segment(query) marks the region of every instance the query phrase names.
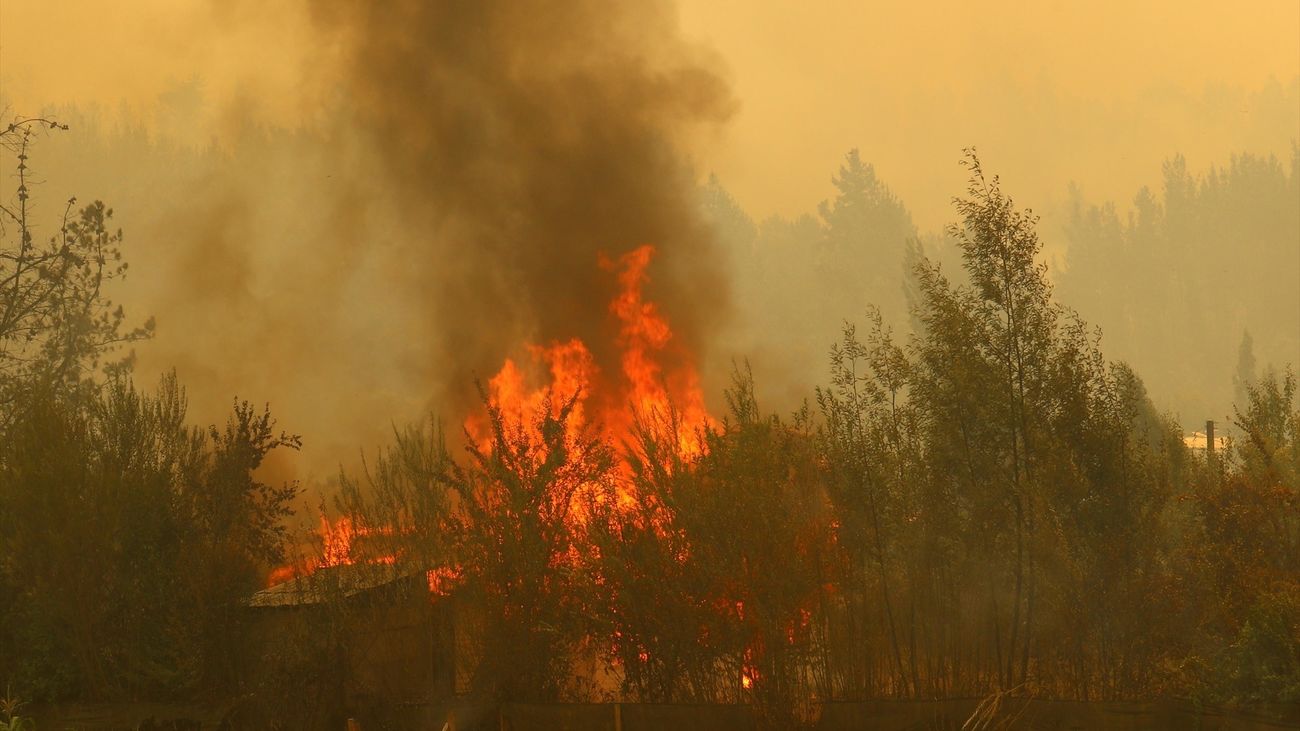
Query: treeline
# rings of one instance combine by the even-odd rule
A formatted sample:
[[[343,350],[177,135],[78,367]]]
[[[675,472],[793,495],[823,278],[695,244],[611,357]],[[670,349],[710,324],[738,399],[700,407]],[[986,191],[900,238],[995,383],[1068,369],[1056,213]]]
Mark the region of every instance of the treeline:
[[[309,135],[270,130],[242,137],[233,149],[169,147],[168,136],[113,125],[85,110],[65,108],[59,114],[78,131],[43,143],[41,169],[50,189],[111,191],[120,223],[133,232],[134,264],[149,271],[121,291],[168,322],[216,323],[217,312],[240,312],[248,322],[237,330],[215,327],[203,338],[184,338],[186,327],[169,328],[149,347],[155,358],[186,367],[196,405],[222,393],[223,380],[196,366],[235,353],[248,365],[273,345],[288,370],[312,370],[326,380],[370,372],[366,393],[427,388],[427,378],[406,378],[398,350],[384,347],[407,333],[350,317],[345,298],[327,297],[337,276],[351,287],[384,289],[386,271],[408,272],[410,265],[329,268],[328,262],[347,261],[355,241],[369,236],[406,238],[400,211],[373,209],[370,216],[357,215],[351,176],[335,176],[339,163],[319,153],[319,140]],[[1106,334],[1107,351],[1141,372],[1153,396],[1188,430],[1232,416],[1226,405],[1245,396],[1234,389],[1239,347],[1248,331],[1259,364],[1300,361],[1300,291],[1294,275],[1300,228],[1300,159],[1296,148],[1242,153],[1222,161],[1171,156],[1130,198],[1108,202],[1083,189],[1034,192],[1047,200],[1041,231],[1054,244],[1051,277],[1062,302],[1080,311]],[[917,286],[911,273],[920,256],[941,262],[952,276],[961,278],[959,250],[942,232],[916,226],[908,207],[863,151],[826,170],[834,185],[828,199],[805,215],[765,216],[746,210],[726,191],[727,180],[709,180],[699,190],[700,203],[727,260],[733,315],[710,344],[711,352],[750,358],[763,366],[764,391],[774,405],[798,404],[806,385],[824,378],[826,350],[845,319],[858,319],[869,305],[879,308],[886,321],[907,332]],[[348,451],[357,444],[355,421],[312,412],[310,389],[287,386],[279,370],[247,366],[222,369],[245,390],[277,393],[281,407],[314,415],[311,451]],[[344,412],[384,425],[405,403],[350,399]],[[379,352],[380,360],[344,353],[324,359],[338,341],[370,342],[357,353]],[[397,323],[410,312],[397,297],[380,319]],[[288,333],[275,322],[310,322],[312,313],[329,315]],[[338,216],[298,216],[323,205]],[[347,158],[348,169],[366,170],[360,156]],[[359,438],[368,443],[384,438],[380,428]],[[316,282],[301,289],[280,284],[292,281]],[[364,256],[385,261],[380,246]],[[436,329],[420,340],[437,341]]]
[[[1170,158],[1157,173],[1159,183],[1138,189],[1128,206],[1091,200],[1073,185],[1062,203],[1045,211],[1043,229],[1064,243],[1049,275],[1058,288],[1059,300],[1083,313],[1106,333],[1108,351],[1145,374],[1162,407],[1173,411],[1185,429],[1230,416],[1225,404],[1246,399],[1232,381],[1252,378],[1251,362],[1290,363],[1300,358],[1300,291],[1296,279],[1297,244],[1300,240],[1300,148],[1293,147],[1289,156],[1238,154],[1224,164],[1195,170],[1181,154]],[[945,232],[921,231],[914,225],[905,204],[856,150],[850,152],[832,177],[834,194],[809,215],[753,219],[714,178],[701,190],[702,206],[731,259],[738,320],[727,349],[762,357],[773,390],[823,374],[826,344],[837,338],[837,324],[875,305],[887,321],[905,332],[915,327],[910,315],[917,302],[916,263],[923,257],[942,263],[958,281],[963,275],[957,246]]]
[[[1300,356],[1300,286],[1297,281],[1300,251],[1300,147],[1293,147],[1289,160],[1243,154],[1198,175],[1181,155],[1165,162],[1158,191],[1144,187],[1135,194],[1130,212],[1122,215],[1113,204],[1094,205],[1086,202],[1080,190],[1072,189],[1061,221],[1067,247],[1066,268],[1059,278],[1062,298],[1085,313],[1106,332],[1108,347],[1148,373],[1157,374],[1161,403],[1180,408],[1185,425],[1226,416],[1222,404],[1245,399],[1244,387],[1254,376],[1255,360],[1291,362]]]
[[[951,248],[922,237],[906,207],[856,150],[850,151],[831,179],[836,196],[821,203],[816,212],[791,218],[774,216],[755,221],[714,176],[700,190],[701,208],[729,259],[734,307],[739,316],[726,334],[734,340],[720,344],[724,350],[748,354],[762,362],[776,377],[769,387],[797,384],[795,390],[824,374],[826,348],[839,337],[839,325],[847,318],[858,318],[869,306],[878,309],[887,322],[906,324],[915,298],[914,267],[925,254],[940,260]]]
[[[675,414],[643,414],[634,439],[621,445],[569,421],[574,395],[555,393],[553,409],[536,424],[511,424],[488,402],[493,437],[456,459],[435,430],[409,430],[358,479],[346,481],[339,505],[356,524],[385,539],[378,550],[436,568],[481,625],[471,686],[480,694],[516,700],[580,699],[601,693],[578,668],[594,658],[616,669],[622,698],[660,702],[752,700],[790,721],[815,701],[875,697],[939,697],[1009,690],[1030,695],[1096,700],[1181,695],[1241,703],[1300,700],[1300,420],[1292,375],[1252,384],[1234,423],[1243,437],[1226,453],[1189,451],[1176,424],[1153,406],[1135,372],[1103,357],[1097,333],[1053,298],[1032,215],[1017,208],[971,153],[970,184],[949,235],[959,246],[966,284],[954,284],[940,266],[921,259],[915,268],[917,334],[901,342],[877,314],[861,332],[848,325],[831,354],[831,381],[806,408],[787,418],[762,410],[748,370],[737,373],[725,421],[700,433],[704,449],[685,455]]]
[[[695,435],[703,449],[685,454],[675,414],[642,414],[633,438],[615,442],[594,426],[572,428],[573,395],[560,393],[540,424],[511,424],[489,403],[490,438],[454,456],[436,427],[406,430],[359,474],[344,475],[338,508],[376,537],[373,549],[436,576],[477,623],[470,686],[481,695],[514,700],[582,699],[609,693],[645,701],[755,701],[777,719],[799,717],[810,703],[834,699],[963,695],[998,691],[1097,700],[1178,694],[1238,703],[1300,700],[1300,423],[1293,376],[1268,375],[1244,385],[1233,448],[1211,455],[1186,448],[1179,426],[1153,406],[1135,372],[1104,357],[1097,334],[1053,296],[1033,217],[1018,208],[970,155],[971,183],[948,233],[961,268],[939,266],[913,246],[906,289],[858,329],[846,326],[830,356],[830,381],[790,417],[763,409],[748,369],[736,374],[725,419]],[[107,207],[70,205],[53,238],[34,237],[21,170],[18,201],[7,207],[0,256],[0,681],[25,697],[146,697],[239,687],[247,672],[232,656],[244,599],[284,556],[284,523],[296,485],[266,485],[253,474],[270,449],[297,446],[297,437],[276,432],[270,413],[237,401],[227,425],[200,429],[187,424],[184,390],[169,377],[153,393],[138,390],[114,348],[150,335],[151,327],[132,329],[103,289],[125,271]],[[875,228],[907,236],[907,214],[861,161],[851,157],[836,180],[845,196],[822,210],[828,256],[816,266],[842,291],[882,289],[898,275],[853,260],[852,233]],[[44,122],[32,119],[5,130],[3,142],[25,166],[29,140]],[[600,680],[579,667],[594,664],[617,672]],[[911,336],[893,335],[906,317]]]

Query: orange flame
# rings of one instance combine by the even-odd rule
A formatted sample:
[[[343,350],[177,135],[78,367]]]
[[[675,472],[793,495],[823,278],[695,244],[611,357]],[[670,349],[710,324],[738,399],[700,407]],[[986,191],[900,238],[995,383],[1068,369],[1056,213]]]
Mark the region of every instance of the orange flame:
[[[577,398],[569,420],[572,427],[581,428],[590,416],[606,436],[618,442],[630,439],[637,418],[677,429],[677,445],[683,457],[697,456],[703,449],[701,430],[714,422],[706,410],[697,372],[689,356],[674,340],[673,331],[655,303],[644,298],[648,266],[656,250],[646,244],[614,260],[601,256],[600,267],[615,273],[620,290],[608,307],[618,326],[614,344],[619,348],[621,375],[601,378],[588,346],[577,338],[548,345],[530,345],[527,349],[535,364],[546,366],[550,383],[531,389],[523,372],[513,359],[506,359],[500,371],[487,382],[488,402],[500,411],[507,424],[530,428],[542,414],[549,397],[553,416],[568,399]],[[468,417],[465,430],[478,442],[483,443],[488,432],[482,415]],[[588,405],[604,405],[603,413],[587,414]],[[593,399],[593,388],[605,390]]]
[[[549,399],[552,417],[566,401],[577,396],[570,418],[573,427],[579,428],[585,424],[584,400],[590,389],[596,370],[593,358],[584,344],[577,338],[567,342],[554,344],[548,347],[532,345],[527,349],[534,360],[545,364],[550,374],[551,384],[549,388],[529,389],[525,375],[512,359],[507,359],[499,372],[489,380],[487,388],[489,402],[499,410],[506,425],[532,426],[543,414]],[[490,445],[487,423],[483,415],[474,415],[466,419],[465,428],[474,439],[485,447]]]
[[[553,417],[571,398],[574,402],[569,417],[570,434],[576,435],[590,420],[615,444],[630,441],[639,418],[655,428],[672,428],[680,455],[688,460],[703,452],[703,432],[715,422],[708,414],[692,356],[674,337],[674,333],[656,304],[644,296],[648,267],[656,250],[646,244],[613,260],[601,256],[599,266],[614,273],[619,289],[608,309],[616,326],[614,345],[619,349],[619,375],[600,374],[589,347],[579,339],[526,347],[534,370],[545,370],[549,382],[539,387],[530,386],[528,373],[509,357],[486,385],[488,404],[499,410],[506,427],[533,431],[548,407]],[[333,523],[322,518],[320,534],[323,544],[322,558],[306,572],[322,567],[354,563],[354,541],[371,531],[354,526],[346,516]],[[483,448],[490,448],[490,427],[485,414],[473,414],[464,420],[465,431]],[[427,572],[430,591],[435,595],[443,595],[460,576],[455,569],[437,568]],[[271,584],[294,577],[300,572],[290,565],[273,571]],[[394,563],[394,556],[381,556],[372,562]],[[620,502],[635,499],[626,491],[620,492]],[[581,520],[580,511],[574,511],[575,520]]]
[[[318,565],[322,567],[336,566],[353,563],[352,552],[352,544],[356,533],[351,518],[343,517],[332,524],[322,515],[320,533],[323,543],[322,555]]]
[[[643,245],[620,258],[616,264],[604,259],[601,265],[608,269],[618,269],[619,294],[609,306],[621,325],[617,343],[622,350],[621,366],[630,388],[626,398],[634,413],[659,421],[675,414],[679,423],[678,446],[683,456],[692,458],[702,451],[701,430],[713,422],[705,407],[697,371],[689,360],[666,372],[665,359],[673,337],[672,331],[654,303],[643,298],[643,288],[648,279],[646,270],[654,253],[653,246]],[[624,432],[631,426],[625,421],[622,425]],[[618,423],[618,415],[611,415],[611,421]]]
[[[448,596],[455,585],[462,577],[462,571],[457,568],[443,566],[426,571],[426,577],[430,594],[434,597],[441,597]]]
[[[759,679],[760,675],[754,663],[754,654],[752,648],[745,648],[743,656],[741,675],[741,684],[743,689],[750,690]]]
[[[344,516],[333,522],[329,521],[325,516],[321,516],[318,534],[322,543],[320,555],[318,559],[308,564],[288,564],[274,568],[268,576],[267,585],[272,586],[301,576],[308,575],[321,568],[358,563],[392,564],[396,563],[396,556],[390,555],[362,558],[355,554],[354,547],[357,538],[374,534],[374,529],[356,527],[351,518]]]

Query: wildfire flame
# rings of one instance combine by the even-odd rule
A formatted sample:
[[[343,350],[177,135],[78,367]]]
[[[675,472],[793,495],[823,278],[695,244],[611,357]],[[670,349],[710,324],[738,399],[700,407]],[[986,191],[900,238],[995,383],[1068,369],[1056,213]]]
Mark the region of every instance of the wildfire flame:
[[[647,244],[614,259],[602,256],[598,264],[615,277],[619,289],[608,307],[615,333],[613,342],[619,355],[617,373],[601,373],[590,347],[579,338],[526,346],[530,362],[523,367],[510,357],[486,383],[486,399],[509,429],[523,429],[529,438],[540,440],[538,429],[545,416],[558,416],[559,409],[569,406],[568,428],[571,439],[590,425],[614,445],[632,443],[638,426],[647,426],[670,438],[682,459],[691,459],[703,453],[705,431],[715,423],[707,411],[692,355],[674,337],[674,333],[656,303],[646,298],[647,270],[656,250]],[[308,570],[354,563],[396,563],[395,555],[362,558],[367,551],[357,551],[358,540],[380,529],[361,527],[345,516],[333,522],[321,518],[322,557]],[[431,598],[447,595],[462,578],[460,567],[440,566],[425,571]],[[492,448],[489,415],[477,412],[464,419],[465,431],[481,450]],[[739,684],[749,691],[761,682],[753,647],[744,650]],[[290,566],[272,573],[271,584],[298,574]],[[636,499],[629,484],[620,489],[620,504]],[[638,648],[636,658],[643,664],[651,660],[646,648]],[[734,612],[742,620],[746,611],[742,601],[734,601]],[[792,645],[798,629],[792,625],[788,633]],[[581,523],[581,511],[574,510],[571,518]],[[621,634],[615,630],[613,641],[620,642]]]
[[[332,523],[322,515],[320,533],[323,543],[322,556],[319,563],[320,567],[325,567],[349,564],[353,563],[352,550],[352,544],[358,532],[350,518],[344,517]]]
[[[675,341],[673,331],[656,304],[644,297],[648,266],[656,249],[645,244],[613,260],[602,255],[599,266],[614,273],[620,290],[607,309],[618,325],[615,343],[619,350],[621,374],[600,374],[588,346],[579,339],[527,347],[535,366],[545,367],[550,382],[530,388],[525,372],[513,359],[507,358],[499,372],[487,382],[488,403],[499,410],[506,422],[528,428],[537,422],[548,402],[556,412],[565,401],[576,397],[569,424],[576,430],[591,422],[616,443],[629,440],[638,417],[675,428],[677,445],[683,457],[697,456],[702,449],[701,430],[714,422],[706,410],[698,375],[689,354]],[[465,421],[466,431],[480,443],[485,442],[486,426],[481,416],[472,416]],[[601,413],[589,413],[593,404]]]
[[[268,577],[268,587],[301,576],[312,574],[316,569],[357,563],[396,564],[396,555],[383,555],[361,558],[354,547],[358,538],[374,534],[375,530],[369,528],[356,526],[351,518],[344,516],[333,522],[321,515],[319,528],[317,534],[321,541],[321,549],[319,558],[305,565],[299,564],[289,564],[275,568]]]
[[[601,374],[589,347],[579,339],[526,347],[535,372],[542,369],[547,376],[545,384],[530,384],[529,372],[509,357],[486,385],[488,403],[499,411],[507,424],[530,430],[535,428],[548,405],[554,415],[568,399],[575,399],[569,418],[570,433],[576,433],[590,422],[615,444],[630,441],[638,419],[674,428],[676,445],[684,459],[699,455],[703,448],[702,431],[715,422],[708,413],[692,357],[674,338],[674,333],[656,304],[644,297],[647,271],[656,249],[645,244],[615,259],[602,256],[598,264],[615,275],[619,291],[607,308],[617,327],[614,343],[619,351],[620,374]],[[322,517],[319,534],[322,544],[321,558],[309,566],[285,566],[275,569],[268,578],[270,586],[325,567],[363,562],[393,564],[397,558],[390,554],[362,559],[356,555],[356,542],[376,529],[357,526],[347,516],[332,522]],[[444,567],[427,572],[431,593],[443,595],[459,576],[456,570]],[[482,413],[467,417],[464,424],[467,433],[484,447],[490,446],[488,423]],[[626,491],[620,496],[625,500],[635,499]]]

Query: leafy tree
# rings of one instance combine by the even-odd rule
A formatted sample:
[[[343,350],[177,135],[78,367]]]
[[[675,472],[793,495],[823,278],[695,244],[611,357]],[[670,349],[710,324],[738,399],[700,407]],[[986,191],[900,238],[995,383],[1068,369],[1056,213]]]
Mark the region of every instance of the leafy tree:
[[[912,304],[906,283],[900,288],[897,273],[920,253],[918,235],[907,210],[856,150],[850,151],[832,179],[837,195],[821,203],[816,214],[788,219],[776,215],[755,223],[713,177],[701,191],[701,206],[717,237],[730,254],[733,277],[733,299],[737,310],[744,313],[730,335],[733,341],[720,343],[719,348],[761,359],[769,369],[787,372],[790,382],[806,382],[824,370],[826,346],[838,337],[838,324],[874,302],[889,322],[901,322]],[[806,395],[790,389],[780,402],[795,407]],[[770,340],[773,332],[784,333],[780,343]]]
[[[917,235],[910,215],[901,203],[877,176],[873,166],[862,161],[859,150],[849,150],[832,183],[837,191],[834,199],[822,202],[817,209],[824,228],[823,238],[818,247],[818,269],[823,286],[829,286],[840,301],[850,307],[843,315],[862,311],[869,302],[880,308],[890,321],[900,321],[906,313],[902,292],[897,282],[897,263],[903,260],[906,243]]]
[[[705,430],[703,452],[688,459],[681,453],[673,414],[659,421],[646,414],[628,457],[630,504],[601,511],[590,535],[597,549],[593,568],[606,612],[592,630],[613,638],[611,658],[623,673],[625,694],[653,702],[756,702],[767,722],[786,728],[809,712],[811,700],[829,694],[821,654],[827,645],[824,629],[816,619],[825,607],[830,549],[830,512],[819,482],[808,413],[799,413],[789,422],[761,411],[748,369],[736,373],[728,395],[729,415],[725,423]]]
[[[1194,512],[1180,567],[1183,581],[1192,586],[1201,600],[1192,604],[1188,622],[1193,631],[1183,650],[1182,666],[1190,669],[1189,685],[1193,691],[1214,701],[1253,704],[1263,702],[1294,703],[1300,694],[1300,514],[1300,411],[1297,407],[1295,376],[1288,371],[1283,377],[1268,373],[1247,389],[1248,402],[1237,407],[1234,425],[1240,435],[1224,459],[1226,469],[1209,464],[1210,477],[1195,495]]]
[[[154,396],[139,392],[125,379],[115,378],[101,391],[74,400],[40,393],[15,422],[0,449],[0,577],[3,657],[0,674],[43,698],[75,693],[102,698],[195,689],[200,683],[228,682],[237,669],[229,652],[238,628],[238,601],[257,587],[263,567],[282,560],[283,521],[297,486],[270,487],[253,476],[268,451],[281,446],[297,447],[297,437],[274,434],[271,416],[238,402],[225,429],[200,430],[185,425],[186,399],[174,377],[166,377]]]
[[[76,694],[102,698],[178,692],[233,681],[237,669],[230,650],[238,629],[240,600],[255,588],[265,566],[282,559],[283,524],[297,485],[271,486],[254,476],[266,455],[278,447],[298,448],[298,437],[276,432],[269,412],[238,401],[225,428],[197,429],[186,425],[186,396],[173,375],[163,379],[155,395],[138,391],[129,378],[130,359],[104,364],[115,346],[148,337],[154,325],[127,330],[124,312],[108,299],[107,285],[126,274],[121,232],[109,230],[112,212],[99,201],[73,214],[74,199],[68,201],[57,234],[40,243],[34,231],[29,154],[38,132],[61,126],[44,119],[17,119],[0,133],[0,145],[17,159],[16,202],[0,207],[0,484],[0,679],[40,699]]]
[[[892,688],[899,694],[916,693],[916,676],[904,661],[896,564],[905,544],[900,532],[906,530],[917,483],[917,413],[906,397],[911,363],[894,343],[878,312],[871,312],[872,329],[866,344],[859,341],[854,327],[846,324],[843,341],[831,350],[832,387],[816,392],[824,423],[820,440],[827,471],[828,490],[841,518],[839,541],[848,566],[854,567],[843,579],[849,602],[845,628],[853,637],[848,646],[869,646],[872,638],[868,628],[874,603],[880,602],[881,635],[887,644],[893,665]],[[872,684],[869,665],[848,661],[847,676],[840,681],[850,687]]]
[[[1095,617],[1135,613],[1152,593],[1149,578],[1163,556],[1164,508],[1182,447],[1172,426],[1153,412],[1140,381],[1125,366],[1107,364],[1086,325],[1054,302],[1031,212],[1018,210],[970,152],[968,197],[955,202],[963,220],[947,234],[962,252],[966,284],[953,284],[936,265],[921,260],[916,271],[918,333],[906,350],[894,344],[879,314],[864,344],[851,327],[832,355],[832,387],[818,392],[825,425],[824,456],[849,565],[872,569],[844,575],[844,588],[858,598],[840,625],[847,646],[863,648],[858,668],[845,664],[849,685],[900,693],[974,691],[1029,686],[1062,692],[1122,694],[1147,682],[1141,675],[1107,675],[1108,687],[1094,677],[1095,668],[1134,667],[1130,654],[1154,651],[1138,624],[1117,622],[1095,623]],[[1094,657],[1085,650],[1096,645],[1121,649],[1124,658]],[[887,673],[873,675],[873,663],[884,661]]]
[[[0,208],[0,305],[0,434],[6,428],[25,393],[51,386],[75,387],[99,365],[99,359],[116,345],[147,337],[153,330],[152,319],[139,328],[125,329],[125,313],[105,296],[104,285],[125,275],[127,267],[120,250],[121,232],[109,229],[113,211],[99,201],[74,212],[75,198],[68,199],[56,234],[41,242],[36,238],[32,207],[30,152],[36,135],[42,130],[67,128],[44,118],[20,118],[9,124],[0,135],[0,147],[15,157],[18,185],[13,202]]]

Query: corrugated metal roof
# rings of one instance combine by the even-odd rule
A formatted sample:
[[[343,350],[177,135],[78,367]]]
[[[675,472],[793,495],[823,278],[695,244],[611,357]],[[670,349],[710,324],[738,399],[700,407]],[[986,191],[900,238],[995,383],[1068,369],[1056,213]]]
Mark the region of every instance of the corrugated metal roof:
[[[377,563],[373,564],[345,564],[322,567],[305,576],[299,576],[255,593],[244,602],[250,607],[277,607],[314,605],[352,597],[369,590],[383,586],[419,573],[407,567],[402,567],[392,564]]]

